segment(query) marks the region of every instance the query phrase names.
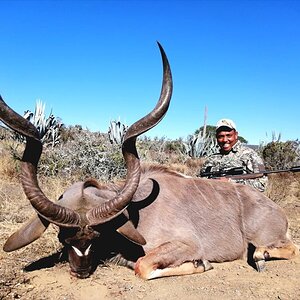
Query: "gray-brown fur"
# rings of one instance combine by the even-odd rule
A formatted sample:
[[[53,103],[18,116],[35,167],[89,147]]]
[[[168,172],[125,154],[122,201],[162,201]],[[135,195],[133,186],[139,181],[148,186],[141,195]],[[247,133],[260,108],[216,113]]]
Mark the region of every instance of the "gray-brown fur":
[[[146,252],[158,246],[164,241],[178,240],[193,244],[193,257],[179,258],[184,261],[192,258],[220,262],[242,258],[245,254],[249,242],[257,246],[276,246],[279,240],[286,241],[287,225],[287,220],[281,208],[261,193],[250,187],[227,182],[197,178],[185,178],[161,169],[151,169],[149,176],[147,172],[142,174],[139,187],[134,197],[140,199],[145,198],[151,189],[152,184],[149,178],[153,179],[158,183],[160,191],[154,202],[139,211],[140,221],[137,228],[148,242],[144,247]]]

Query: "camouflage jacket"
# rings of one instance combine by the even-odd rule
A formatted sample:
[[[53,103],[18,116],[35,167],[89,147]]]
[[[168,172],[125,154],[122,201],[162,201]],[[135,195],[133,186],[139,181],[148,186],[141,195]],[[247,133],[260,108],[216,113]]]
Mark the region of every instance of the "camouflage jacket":
[[[222,154],[219,152],[213,154],[206,159],[200,171],[199,175],[206,170],[207,167],[211,167],[211,171],[218,171],[224,169],[229,169],[242,166],[245,174],[251,173],[255,173],[264,170],[264,165],[263,161],[256,152],[252,149],[243,145],[240,141],[238,141],[233,147],[231,151],[227,154]],[[241,179],[237,180],[231,179],[230,180],[235,182],[249,185],[257,189],[262,192],[266,189],[268,178],[267,180],[267,176],[262,176],[264,177],[253,179]]]

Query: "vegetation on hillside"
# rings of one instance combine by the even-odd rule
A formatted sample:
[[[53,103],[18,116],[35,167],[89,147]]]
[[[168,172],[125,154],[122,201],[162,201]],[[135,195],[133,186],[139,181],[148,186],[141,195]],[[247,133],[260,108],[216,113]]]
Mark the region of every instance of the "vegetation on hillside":
[[[30,111],[25,112],[24,116],[38,128],[44,148],[39,165],[39,174],[45,176],[61,176],[68,178],[82,179],[86,177],[93,177],[103,181],[117,180],[125,177],[126,173],[121,147],[123,137],[128,127],[119,121],[111,121],[107,133],[92,132],[79,125],[66,127],[62,122],[51,113],[46,118],[45,105],[41,102],[37,102],[34,114]],[[150,138],[144,135],[138,138],[137,143],[138,152],[142,161],[148,163],[164,164],[188,175],[196,176],[205,156],[213,154],[217,149],[216,139],[214,135],[215,127],[208,125],[199,129],[185,139],[169,140],[165,138]],[[271,142],[261,144],[257,150],[262,157],[268,170],[289,168],[300,164],[300,144],[299,140],[282,142],[274,137]],[[9,154],[12,159],[12,163],[6,165],[6,173],[12,175],[18,172],[19,165],[17,161],[21,159],[24,146],[24,139],[5,127],[0,127],[0,150]]]

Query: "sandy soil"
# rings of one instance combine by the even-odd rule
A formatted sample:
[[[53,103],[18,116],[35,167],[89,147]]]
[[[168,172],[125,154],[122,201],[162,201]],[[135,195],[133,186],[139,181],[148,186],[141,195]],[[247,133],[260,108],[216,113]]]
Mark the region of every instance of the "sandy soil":
[[[235,299],[300,299],[300,256],[292,260],[280,260],[267,262],[267,271],[259,273],[245,261],[237,261],[219,264],[213,264],[214,269],[202,274],[176,277],[163,278],[149,281],[145,281],[135,276],[133,271],[125,268],[113,265],[99,267],[91,277],[86,279],[77,279],[69,275],[69,267],[67,263],[60,263],[53,266],[50,264],[54,254],[61,248],[56,238],[57,230],[53,225],[39,240],[28,246],[12,253],[6,253],[2,251],[2,246],[7,237],[19,226],[22,221],[15,220],[14,224],[9,223],[5,220],[1,220],[0,225],[1,232],[0,269],[0,299],[55,299],[59,300],[104,299]],[[300,203],[299,198],[294,198],[284,204],[284,208],[289,218],[292,236],[295,243],[300,245]],[[35,262],[40,262],[41,269],[34,268]],[[24,267],[32,266],[32,271],[24,271]],[[26,205],[21,208],[26,212],[30,208]]]

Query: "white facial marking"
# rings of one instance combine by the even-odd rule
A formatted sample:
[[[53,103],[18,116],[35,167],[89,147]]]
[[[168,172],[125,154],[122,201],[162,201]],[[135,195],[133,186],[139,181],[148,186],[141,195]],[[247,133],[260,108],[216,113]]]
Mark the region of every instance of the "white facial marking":
[[[77,255],[80,257],[84,256],[83,255],[83,254],[80,250],[73,246],[72,247]]]
[[[90,244],[86,250],[85,249],[84,255],[87,256],[88,256],[88,255],[90,251],[91,246]]]

